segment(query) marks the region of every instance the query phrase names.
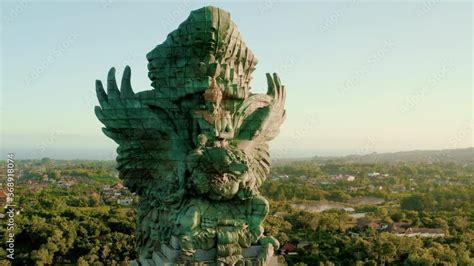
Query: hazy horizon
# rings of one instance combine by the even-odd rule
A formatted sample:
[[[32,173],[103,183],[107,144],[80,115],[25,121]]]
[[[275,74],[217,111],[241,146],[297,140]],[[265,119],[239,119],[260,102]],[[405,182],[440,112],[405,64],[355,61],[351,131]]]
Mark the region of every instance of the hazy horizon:
[[[15,152],[19,158],[60,157],[64,158],[115,159],[116,144],[105,136],[93,110],[97,103],[94,85],[96,79],[105,80],[109,67],[116,66],[119,80],[126,64],[132,68],[132,86],[136,92],[150,89],[145,54],[163,41],[194,9],[211,4],[229,11],[243,38],[259,60],[252,85],[254,92],[266,91],[265,72],[278,72],[287,89],[287,118],[278,137],[270,143],[273,158],[291,158],[298,157],[359,154],[417,150],[434,150],[473,147],[472,46],[472,2],[420,2],[302,2],[298,3],[276,2],[182,2],[132,3],[111,1],[62,3],[50,2],[11,2],[1,2],[1,108],[1,153]]]
[[[18,150],[0,150],[1,155],[2,154],[14,153],[16,159],[24,160],[48,158],[56,160],[115,160],[117,154],[114,149],[84,150],[54,149],[48,149],[47,152],[40,149],[30,150],[16,149]],[[360,156],[374,154],[394,153],[399,152],[426,151],[439,151],[437,150],[424,150],[414,149],[412,150],[388,151],[367,151],[331,150],[323,150],[307,151],[309,150],[302,151],[292,150],[285,154],[278,153],[278,151],[272,153],[272,159],[276,160],[285,159],[302,159],[316,157],[316,156],[323,157],[341,157],[353,155],[358,155]],[[473,147],[456,148],[455,150],[472,149]],[[5,160],[6,156],[4,158],[0,158],[0,161]]]

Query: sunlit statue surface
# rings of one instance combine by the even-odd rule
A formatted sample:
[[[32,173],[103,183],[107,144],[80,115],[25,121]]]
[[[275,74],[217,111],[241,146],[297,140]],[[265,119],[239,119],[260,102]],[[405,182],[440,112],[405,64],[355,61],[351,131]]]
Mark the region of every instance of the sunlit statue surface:
[[[118,169],[125,185],[139,196],[136,239],[139,256],[134,265],[269,265],[275,263],[273,253],[279,246],[278,241],[265,233],[262,224],[269,211],[268,201],[260,195],[259,188],[265,180],[270,168],[269,142],[277,135],[279,127],[285,119],[285,91],[277,75],[267,74],[268,94],[251,94],[249,85],[257,60],[251,51],[242,40],[228,12],[215,7],[205,7],[194,11],[175,31],[170,33],[165,41],[147,54],[149,75],[153,89],[134,93],[131,87],[129,66],[125,68],[120,88],[116,84],[114,67],[108,72],[107,93],[99,80],[95,84],[100,105],[94,109],[98,119],[105,125],[103,133],[118,143],[117,154]]]

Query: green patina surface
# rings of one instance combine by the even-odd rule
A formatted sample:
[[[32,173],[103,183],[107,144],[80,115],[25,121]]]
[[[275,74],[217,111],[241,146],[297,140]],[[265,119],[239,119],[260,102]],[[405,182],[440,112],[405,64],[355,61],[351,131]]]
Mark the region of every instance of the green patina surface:
[[[249,83],[257,62],[255,56],[242,40],[228,12],[214,7],[205,7],[194,11],[175,31],[170,33],[165,41],[147,54],[149,75],[153,89],[137,93],[133,92],[130,80],[131,72],[129,67],[125,68],[120,88],[116,84],[114,67],[109,71],[106,92],[99,80],[95,83],[100,106],[94,109],[98,118],[105,126],[102,131],[117,143],[117,160],[120,176],[128,188],[140,196],[138,211],[137,244],[141,259],[152,259],[154,252],[163,252],[163,246],[179,251],[179,257],[176,263],[199,261],[195,255],[198,250],[215,250],[215,256],[210,261],[216,264],[231,265],[265,265],[278,247],[278,241],[264,233],[262,223],[269,210],[268,201],[260,195],[259,188],[265,180],[270,168],[269,141],[275,137],[285,117],[285,90],[276,74],[267,74],[268,94],[251,94]],[[242,250],[256,245],[263,247],[256,258],[247,258]]]

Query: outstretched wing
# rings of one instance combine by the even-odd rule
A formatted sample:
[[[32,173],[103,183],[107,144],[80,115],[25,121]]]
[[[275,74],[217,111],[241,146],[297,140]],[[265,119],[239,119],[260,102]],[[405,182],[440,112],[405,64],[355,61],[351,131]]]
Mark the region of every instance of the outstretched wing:
[[[95,114],[104,125],[103,132],[118,144],[117,153],[118,170],[126,186],[132,191],[143,194],[143,190],[147,183],[146,180],[161,178],[156,173],[163,177],[167,176],[176,168],[173,162],[178,161],[172,156],[178,154],[173,152],[173,140],[178,138],[176,127],[166,107],[157,102],[150,104],[143,97],[144,93],[135,94],[132,89],[130,81],[131,73],[130,67],[126,66],[119,91],[115,78],[115,68],[110,69],[108,74],[107,89],[106,93],[100,80],[96,80],[96,91],[100,106],[95,106]]]
[[[238,141],[238,146],[248,154],[252,154],[250,169],[254,174],[257,187],[262,184],[270,170],[270,158],[269,147],[267,141],[273,140],[279,132],[279,128],[286,118],[286,113],[284,107],[286,94],[285,89],[276,73],[273,74],[273,77],[267,73],[268,90],[266,95],[262,94],[256,94],[252,95],[243,102],[234,118],[234,126],[237,130],[236,134]]]

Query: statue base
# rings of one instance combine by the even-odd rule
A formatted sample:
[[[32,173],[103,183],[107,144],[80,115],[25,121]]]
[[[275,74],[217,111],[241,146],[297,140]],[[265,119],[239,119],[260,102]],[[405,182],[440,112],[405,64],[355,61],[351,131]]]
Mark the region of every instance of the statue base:
[[[160,250],[153,252],[152,258],[146,259],[138,259],[131,262],[131,266],[182,266],[186,265],[201,266],[223,266],[224,264],[216,261],[216,256],[217,252],[216,249],[204,250],[198,249],[190,261],[179,261],[179,256],[180,250],[173,249],[170,245],[162,244]],[[259,261],[258,256],[262,251],[263,246],[259,245],[255,245],[248,248],[243,249],[242,255],[246,261],[243,265],[254,266],[278,266],[278,260],[277,256],[270,257],[269,260],[263,263]],[[235,264],[239,266],[239,263]]]

